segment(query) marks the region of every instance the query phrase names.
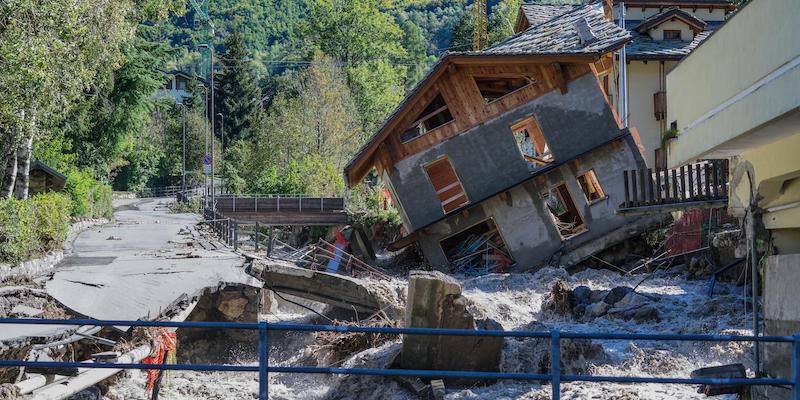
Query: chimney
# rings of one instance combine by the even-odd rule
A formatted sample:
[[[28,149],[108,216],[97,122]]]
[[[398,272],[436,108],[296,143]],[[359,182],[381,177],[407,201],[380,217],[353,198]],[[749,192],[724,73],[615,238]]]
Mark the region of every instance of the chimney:
[[[594,42],[598,40],[591,30],[590,26],[585,18],[580,18],[575,21],[575,28],[579,36],[581,45],[585,46]]]

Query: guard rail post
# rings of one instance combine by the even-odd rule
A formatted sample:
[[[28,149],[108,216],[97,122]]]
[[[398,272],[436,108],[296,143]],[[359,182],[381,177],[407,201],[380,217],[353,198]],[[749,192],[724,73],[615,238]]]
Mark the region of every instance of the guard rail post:
[[[239,225],[238,221],[234,221],[233,226],[233,241],[234,251],[238,251],[238,239]]]
[[[561,359],[560,342],[560,330],[554,329],[551,333],[551,376],[552,400],[560,400],[560,389],[561,376],[560,363]]]
[[[269,353],[268,332],[267,321],[260,321],[258,325],[259,333],[259,400],[267,400],[269,396],[268,393],[268,375]]]
[[[791,400],[800,400],[800,335],[794,335],[793,338],[794,338],[792,346],[792,375],[790,379],[793,381],[792,389],[792,393]]]

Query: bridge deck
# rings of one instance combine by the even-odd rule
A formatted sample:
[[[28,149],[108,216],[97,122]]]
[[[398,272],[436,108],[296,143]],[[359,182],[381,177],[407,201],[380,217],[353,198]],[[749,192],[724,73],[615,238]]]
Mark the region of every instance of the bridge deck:
[[[344,198],[308,197],[291,197],[281,196],[269,197],[245,196],[241,197],[225,196],[216,198],[216,210],[226,217],[242,221],[263,223],[269,225],[315,225],[326,226],[347,224],[349,220],[345,207]]]

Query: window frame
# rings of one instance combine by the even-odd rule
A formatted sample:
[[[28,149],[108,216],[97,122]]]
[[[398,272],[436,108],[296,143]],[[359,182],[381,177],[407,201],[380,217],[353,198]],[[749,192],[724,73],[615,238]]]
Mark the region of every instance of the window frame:
[[[605,191],[594,169],[593,168],[585,171],[575,176],[576,183],[583,193],[587,204],[592,205],[609,198]],[[590,200],[586,192],[581,184],[580,178],[584,176],[589,176],[593,177],[593,184],[599,192],[600,196],[594,200]]]
[[[430,113],[420,116],[424,118],[417,118],[411,122],[409,126],[408,126],[397,135],[399,142],[404,145],[424,136],[441,128],[455,122],[455,118],[450,110],[450,107],[441,91],[430,100],[422,111],[425,111],[437,98],[441,97],[444,106],[437,109]],[[419,134],[407,140],[403,140],[403,135],[410,130],[416,129],[427,120],[444,111],[447,111],[450,116],[450,120],[431,129],[426,128],[425,132]]]
[[[663,32],[662,40],[667,41],[682,41],[682,30],[678,29],[664,29]],[[667,34],[668,32],[672,34],[677,33],[677,38],[667,38]]]
[[[430,184],[434,191],[444,214],[448,215],[455,211],[471,204],[471,201],[465,187],[452,162],[447,155],[443,155],[433,160],[423,164],[422,167],[425,172],[426,178]],[[466,201],[450,211],[447,212],[446,203],[439,199],[439,192],[454,189],[451,186],[456,182],[437,190],[436,186],[433,182],[427,167],[440,162],[447,162],[449,165],[457,182],[461,189],[461,192]],[[459,196],[451,198],[458,198]]]
[[[560,202],[564,205],[567,210],[565,213],[569,212],[569,208],[564,200],[563,196],[558,188],[563,186],[569,195],[574,210],[581,222],[581,223],[574,228],[574,232],[568,236],[565,236],[552,219],[551,220],[556,231],[559,235],[562,241],[570,240],[588,231],[589,229],[584,217],[581,213],[574,201],[574,197],[570,191],[568,186],[565,181],[560,181],[553,185],[547,186],[547,189],[540,193],[540,197],[544,204],[545,212],[557,220],[559,216],[564,214],[556,215],[551,211],[549,206],[547,203],[550,192],[555,191]]]
[[[537,79],[527,76],[516,77],[504,76],[478,75],[472,75],[471,79],[475,88],[480,96],[482,102],[485,106],[490,105],[502,100],[507,97],[520,91],[525,89],[538,83]],[[527,84],[505,94],[490,101],[486,101],[486,99],[483,95],[476,79],[513,79],[515,78],[521,78],[526,80]]]
[[[511,125],[510,129],[512,137],[522,159],[530,166],[537,168],[553,163],[555,158],[549,145],[535,116],[531,115]],[[537,132],[543,143],[541,151],[546,157],[537,157],[526,154],[521,147],[516,135],[523,130],[527,130],[528,135],[531,139],[531,143],[535,152],[540,152],[536,144]]]

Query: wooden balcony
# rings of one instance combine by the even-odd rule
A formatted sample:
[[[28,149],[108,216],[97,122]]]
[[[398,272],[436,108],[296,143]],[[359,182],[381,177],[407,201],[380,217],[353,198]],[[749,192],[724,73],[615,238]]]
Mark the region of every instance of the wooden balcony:
[[[617,214],[647,214],[677,211],[689,208],[718,208],[726,206],[728,198],[728,165],[727,160],[710,160],[682,166],[674,169],[665,169],[629,170],[623,171],[625,200],[619,207]]]

